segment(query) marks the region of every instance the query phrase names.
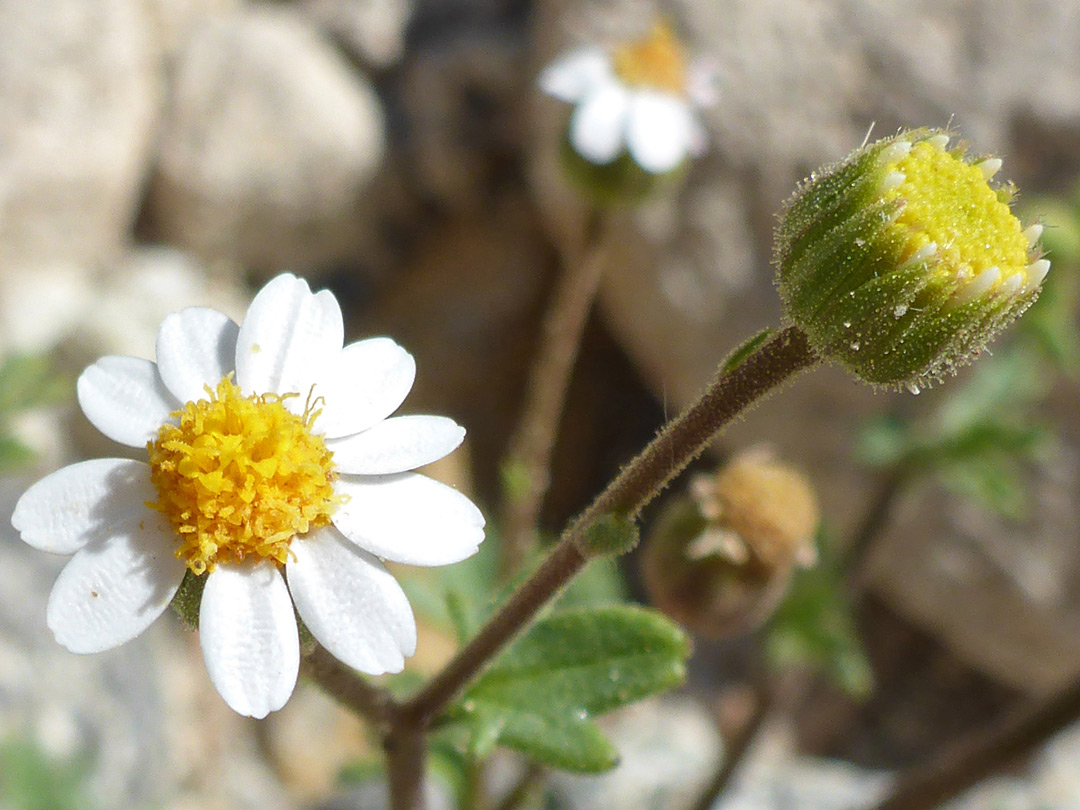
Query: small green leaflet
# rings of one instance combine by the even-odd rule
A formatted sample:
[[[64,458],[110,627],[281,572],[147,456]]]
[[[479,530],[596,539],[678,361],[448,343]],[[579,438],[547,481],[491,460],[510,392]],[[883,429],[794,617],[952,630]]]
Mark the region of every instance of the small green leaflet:
[[[516,749],[546,765],[579,772],[599,772],[617,765],[617,753],[591,718],[682,683],[691,646],[685,634],[659,613],[637,606],[621,605],[560,612],[538,621],[467,692],[451,711],[451,718],[469,723],[469,752],[482,758],[498,743]]]

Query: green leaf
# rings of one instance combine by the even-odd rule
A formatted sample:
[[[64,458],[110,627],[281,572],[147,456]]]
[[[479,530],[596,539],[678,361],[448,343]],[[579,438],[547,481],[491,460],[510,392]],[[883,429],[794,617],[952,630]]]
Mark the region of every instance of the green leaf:
[[[14,738],[0,743],[0,807],[13,810],[84,810],[96,806],[90,800],[87,784],[88,762],[82,759],[63,761],[49,756],[30,740]]]
[[[573,716],[510,711],[503,714],[505,723],[500,730],[498,741],[504,745],[519,751],[548,766],[581,773],[601,773],[618,765],[619,756],[613,745],[587,716]]]
[[[472,724],[470,748],[480,754],[491,748],[494,739],[551,766],[591,773],[613,767],[618,757],[590,718],[680,684],[685,676],[685,661],[689,654],[689,641],[683,632],[660,614],[643,608],[625,605],[563,612],[540,620],[520,639],[471,687],[451,714]]]
[[[0,436],[0,472],[2,472],[22,466],[30,462],[34,456],[33,450],[11,436]]]
[[[32,407],[57,401],[63,396],[67,387],[62,378],[57,375],[50,361],[45,357],[38,355],[9,355],[0,364],[0,414],[7,414]]]
[[[597,559],[590,563],[580,574],[575,577],[555,602],[557,610],[568,610],[576,608],[597,607],[625,603],[628,598],[626,583],[615,560],[607,559]]]

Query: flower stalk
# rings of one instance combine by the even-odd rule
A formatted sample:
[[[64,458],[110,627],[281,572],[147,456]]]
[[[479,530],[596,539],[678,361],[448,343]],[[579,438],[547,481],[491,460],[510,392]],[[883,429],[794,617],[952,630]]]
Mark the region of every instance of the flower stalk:
[[[590,526],[609,514],[632,520],[681,471],[702,452],[718,431],[771,391],[818,361],[802,331],[790,326],[775,335],[740,364],[717,378],[703,396],[673,421],[645,448],[577,519],[572,522],[538,568],[466,646],[426,686],[402,706],[398,719],[420,728],[427,725],[448,707],[451,701],[589,560],[586,550]]]
[[[506,580],[514,575],[521,560],[526,559],[535,545],[539,514],[550,483],[551,460],[570,382],[586,324],[598,291],[608,257],[605,241],[608,232],[602,217],[594,211],[585,234],[582,248],[566,262],[542,327],[539,350],[531,372],[521,419],[512,440],[504,470],[506,507],[502,522],[504,537],[501,560],[502,575]]]

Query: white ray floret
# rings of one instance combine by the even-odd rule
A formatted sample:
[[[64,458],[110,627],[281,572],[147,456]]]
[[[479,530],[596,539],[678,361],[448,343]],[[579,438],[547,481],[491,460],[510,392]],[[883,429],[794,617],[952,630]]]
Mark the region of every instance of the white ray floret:
[[[907,263],[917,263],[925,261],[933,257],[938,252],[938,246],[936,242],[930,242],[917,250],[909,259]]]
[[[1025,281],[1025,276],[1021,273],[1015,273],[1004,279],[998,289],[999,294],[1006,297],[1011,297],[1019,292],[1024,287]]]
[[[927,142],[933,146],[945,152],[949,144],[950,138],[947,134],[941,133],[927,139]]]
[[[1044,231],[1044,226],[1040,223],[1035,223],[1024,230],[1023,234],[1028,243],[1029,247],[1035,247]]]
[[[996,175],[1003,165],[1003,161],[999,158],[989,158],[979,162],[977,165],[986,181],[990,181]]]
[[[881,185],[881,189],[882,193],[890,191],[899,187],[906,180],[906,176],[903,172],[894,170],[887,173],[883,179]]]
[[[896,162],[909,154],[912,148],[912,142],[905,140],[901,140],[890,144],[884,151],[883,156],[886,163]]]
[[[967,303],[990,291],[1000,278],[1000,269],[995,266],[981,271],[972,279],[958,289],[954,297],[954,303],[959,304]]]
[[[1045,259],[1039,259],[1027,266],[1027,279],[1024,288],[1025,293],[1029,293],[1033,292],[1039,288],[1045,279],[1049,271],[1051,264],[1049,260]]]

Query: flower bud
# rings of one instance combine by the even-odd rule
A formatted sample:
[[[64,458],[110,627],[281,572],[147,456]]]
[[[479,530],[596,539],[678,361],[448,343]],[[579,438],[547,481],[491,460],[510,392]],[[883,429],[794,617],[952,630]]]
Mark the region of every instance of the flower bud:
[[[805,477],[788,466],[772,459],[770,454],[759,450],[742,454],[717,474],[695,477],[689,495],[673,499],[665,509],[643,547],[642,560],[643,579],[650,601],[686,628],[702,636],[714,638],[729,637],[756,627],[770,615],[785,595],[795,565],[811,565],[816,557],[812,540],[819,516],[816,498]]]
[[[775,255],[779,290],[790,319],[805,332],[819,355],[841,364],[869,383],[904,385],[914,392],[975,357],[996,334],[1034,302],[1050,265],[1038,249],[1039,225],[1024,228],[1009,207],[1015,192],[1011,186],[991,184],[1002,162],[995,158],[973,159],[960,145],[950,149],[950,134],[939,130],[907,131],[862,147],[840,163],[809,177],[788,201],[777,230]]]

